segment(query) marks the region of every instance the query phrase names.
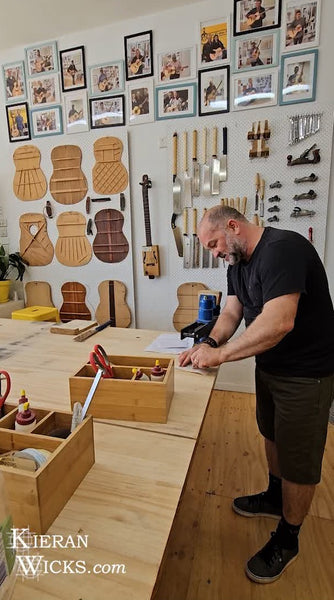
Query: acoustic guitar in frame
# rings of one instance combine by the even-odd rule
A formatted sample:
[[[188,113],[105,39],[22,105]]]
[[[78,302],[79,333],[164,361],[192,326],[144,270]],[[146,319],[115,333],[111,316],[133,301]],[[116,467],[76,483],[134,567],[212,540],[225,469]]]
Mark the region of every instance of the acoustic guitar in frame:
[[[155,277],[160,275],[159,256],[159,247],[156,245],[152,245],[151,232],[150,217],[148,193],[148,189],[152,187],[152,183],[147,174],[144,174],[140,183],[142,187],[142,191],[144,215],[146,240],[146,246],[144,246],[142,251],[144,275],[148,276],[150,280],[155,278]]]

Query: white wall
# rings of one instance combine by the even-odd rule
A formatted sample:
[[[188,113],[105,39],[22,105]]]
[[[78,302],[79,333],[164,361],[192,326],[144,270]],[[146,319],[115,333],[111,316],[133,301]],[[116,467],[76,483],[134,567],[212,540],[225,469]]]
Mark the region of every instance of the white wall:
[[[172,330],[172,316],[177,305],[176,292],[178,283],[174,276],[176,256],[171,238],[170,219],[172,210],[171,177],[168,171],[169,149],[159,149],[159,139],[170,133],[171,123],[160,121],[144,125],[128,127],[132,222],[133,253],[137,328]],[[173,46],[188,47],[198,43],[199,22],[233,13],[233,0],[209,1],[174,10],[125,22],[64,36],[57,36],[59,50],[85,44],[87,66],[111,59],[123,58],[123,36],[150,29],[153,30],[154,55]],[[11,183],[14,172],[12,158],[16,145],[8,143],[6,119],[4,109],[0,117],[0,198],[9,222],[11,250],[18,249],[19,235],[18,217],[24,212],[30,211],[30,207],[15,198],[11,190]],[[332,52],[332,25],[334,17],[334,6],[331,0],[322,0],[321,33],[321,43],[319,50],[317,101],[332,113],[334,93],[333,70],[329,63]],[[145,241],[140,181],[144,172],[148,173],[152,180],[153,186],[149,193],[153,243],[159,243],[161,256],[161,278],[153,280],[143,277],[141,260],[141,248]],[[245,391],[253,390],[252,359],[238,363],[223,366],[219,380],[218,386]],[[334,210],[329,201],[325,263],[332,291],[334,294],[334,242],[333,238]],[[59,298],[56,291],[60,286],[54,275],[56,269],[51,267],[31,268],[28,276],[30,280],[43,279],[51,282],[54,297]],[[0,54],[1,63],[22,59],[24,55],[24,47],[19,47]],[[91,288],[98,285],[95,260],[90,263],[87,274]],[[73,135],[54,138],[54,145],[69,143],[79,143],[79,138]],[[313,103],[291,106],[291,114],[314,110]],[[248,111],[250,122],[266,118],[265,110]],[[199,118],[188,118],[174,123],[192,130]],[[184,281],[207,281],[204,270],[195,280],[190,273],[185,273]],[[254,193],[253,181],[243,182],[246,196],[252,197]],[[225,276],[223,269],[218,269],[216,289],[222,289],[221,281]],[[117,128],[101,131],[101,135],[117,135]],[[238,122],[238,113],[228,115],[229,123]],[[270,110],[278,120],[281,108],[277,106]],[[81,204],[73,206],[73,210],[85,210]],[[332,197],[334,182],[332,177],[330,187]],[[328,156],[321,155],[323,161],[329,160]],[[299,147],[295,146],[294,153],[299,154]],[[285,155],[277,159],[285,161]],[[4,102],[2,90],[0,99]],[[318,142],[321,149],[321,135]],[[38,139],[31,142],[38,145]],[[249,160],[243,154],[245,163]],[[40,202],[40,210],[44,203]]]

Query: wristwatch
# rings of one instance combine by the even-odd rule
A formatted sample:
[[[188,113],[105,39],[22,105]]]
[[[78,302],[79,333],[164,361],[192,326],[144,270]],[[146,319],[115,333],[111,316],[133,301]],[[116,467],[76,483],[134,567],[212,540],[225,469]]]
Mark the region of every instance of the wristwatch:
[[[218,344],[216,341],[216,340],[209,336],[205,337],[204,337],[199,340],[199,343],[203,343],[207,344],[211,347],[214,348],[218,348]]]

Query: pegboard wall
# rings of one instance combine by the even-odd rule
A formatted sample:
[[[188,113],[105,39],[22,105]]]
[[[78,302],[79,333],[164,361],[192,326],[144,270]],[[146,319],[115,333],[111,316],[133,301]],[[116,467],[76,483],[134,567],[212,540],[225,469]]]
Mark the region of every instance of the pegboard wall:
[[[17,147],[23,147],[23,143],[19,145],[10,144],[8,153],[4,160],[3,169],[7,174],[6,178],[2,177],[2,194],[11,199],[7,204],[6,213],[8,224],[8,232],[10,240],[19,240],[20,236],[19,221],[19,216],[27,212],[42,213],[47,199],[51,201],[53,212],[53,219],[46,218],[47,232],[54,249],[59,235],[57,220],[60,214],[69,211],[76,211],[83,214],[87,223],[90,217],[93,221],[93,235],[86,236],[92,245],[98,230],[94,222],[95,215],[101,210],[110,208],[120,210],[120,194],[106,195],[105,198],[111,197],[111,201],[99,202],[91,202],[90,214],[86,214],[86,195],[95,198],[104,196],[93,191],[92,170],[96,161],[94,154],[94,142],[101,137],[110,136],[118,138],[122,141],[123,147],[121,162],[129,173],[129,159],[127,130],[122,127],[103,130],[86,132],[73,135],[60,135],[31,140],[26,142],[39,148],[41,155],[41,161],[40,165],[47,179],[48,187],[46,195],[41,199],[33,201],[21,201],[13,193],[12,185],[15,172],[15,167],[12,156]],[[69,281],[76,281],[86,285],[86,303],[90,310],[93,318],[97,307],[100,301],[98,290],[98,284],[105,280],[119,280],[125,284],[127,291],[126,301],[130,309],[132,318],[131,327],[136,325],[133,274],[132,235],[131,221],[130,182],[124,191],[125,199],[125,209],[122,213],[124,222],[122,230],[129,244],[129,251],[125,259],[118,263],[105,263],[98,259],[93,252],[91,260],[86,265],[73,267],[65,266],[60,263],[54,254],[52,262],[46,266],[28,266],[24,281],[46,281],[51,284],[53,301],[56,307],[60,308],[63,302],[61,291],[62,284]],[[69,144],[78,145],[82,152],[82,159],[81,168],[87,179],[88,191],[83,200],[74,204],[65,205],[56,201],[50,193],[49,184],[53,169],[51,158],[51,152],[54,147]],[[13,242],[10,250],[15,251]]]
[[[168,126],[168,163],[170,187],[170,209],[172,214],[173,133],[178,132],[178,176],[183,187],[184,177],[183,146],[183,132],[188,131],[188,173],[192,174],[192,130],[198,129],[198,156],[201,178],[200,197],[193,197],[193,206],[197,208],[198,222],[203,215],[203,208],[208,209],[220,203],[221,198],[247,197],[246,217],[251,221],[255,211],[255,178],[257,172],[265,182],[264,209],[263,225],[296,231],[308,238],[309,227],[313,227],[313,244],[323,261],[325,245],[333,127],[333,115],[331,106],[312,102],[308,111],[297,105],[285,107],[241,111],[200,118],[173,120]],[[227,140],[227,181],[220,183],[220,194],[213,196],[202,196],[202,168],[205,158],[203,154],[203,130],[207,127],[209,163],[211,166],[213,126],[218,128],[218,159],[222,153],[222,130],[225,125],[228,131]],[[212,289],[223,291],[223,302],[226,295],[226,270],[221,259],[218,268],[183,268],[183,258],[178,256],[172,230],[169,240],[169,250],[173,260],[173,271],[170,275],[176,288],[183,282],[202,282]],[[289,145],[290,116],[322,112],[319,132],[293,145]],[[247,138],[247,134],[252,128],[252,123],[268,119],[271,135],[267,143],[269,147],[269,157],[249,158],[251,143]],[[290,153],[295,158],[315,143],[320,150],[321,161],[318,164],[287,166],[287,157]],[[295,206],[315,211],[315,216],[294,218],[290,216]],[[293,195],[308,192],[311,188],[318,196],[312,200],[293,201]],[[294,183],[294,179],[307,176],[314,172],[319,178],[314,182]],[[270,189],[268,185],[278,180],[283,186],[278,189]],[[183,233],[183,219],[181,214],[175,222]],[[278,203],[268,202],[268,198],[277,194],[281,199]],[[268,208],[276,204],[281,208],[277,213],[268,212]],[[266,220],[276,213],[280,222],[271,223]],[[192,231],[191,208],[189,209],[188,230]],[[202,252],[200,247],[200,266]],[[308,157],[312,158],[312,151]]]

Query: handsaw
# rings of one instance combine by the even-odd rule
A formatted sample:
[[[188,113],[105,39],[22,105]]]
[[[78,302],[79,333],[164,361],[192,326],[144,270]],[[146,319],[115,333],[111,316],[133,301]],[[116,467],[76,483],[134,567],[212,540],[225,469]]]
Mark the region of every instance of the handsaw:
[[[197,209],[193,207],[193,234],[192,261],[192,267],[195,268],[199,267],[199,252],[200,244],[199,239],[197,235]]]
[[[178,253],[178,254],[181,258],[183,255],[183,248],[180,230],[176,223],[177,214],[173,212],[171,220],[171,226],[174,237],[175,242]]]
[[[219,195],[220,169],[220,162],[217,156],[217,127],[213,128],[212,151],[212,156],[211,179],[211,195]]]
[[[226,181],[227,179],[227,128],[225,125],[223,128],[223,153],[220,158],[219,180],[221,182]]]
[[[207,247],[206,249],[203,245],[202,250],[202,268],[208,268],[210,264],[210,251]],[[203,210],[203,218],[207,210],[205,207]]]
[[[190,268],[191,266],[191,243],[190,238],[188,232],[188,215],[187,208],[184,208],[183,213],[183,267],[186,268]]]
[[[203,173],[203,178],[202,191],[204,196],[210,196],[211,194],[210,170],[210,167],[208,163],[207,150],[207,130],[208,129],[204,128],[203,137],[203,152],[204,156]]]
[[[192,207],[192,191],[191,178],[188,172],[188,135],[187,131],[183,131],[183,153],[184,151],[183,158],[184,176],[183,205],[185,207]]]
[[[178,140],[176,131],[173,135],[173,213],[177,214],[181,214],[182,211],[181,206],[181,183],[177,175],[177,155],[178,147],[177,149]]]
[[[199,164],[197,158],[197,130],[194,130],[192,140],[192,160],[193,164],[192,183],[192,195],[197,198],[200,194],[200,173]]]

